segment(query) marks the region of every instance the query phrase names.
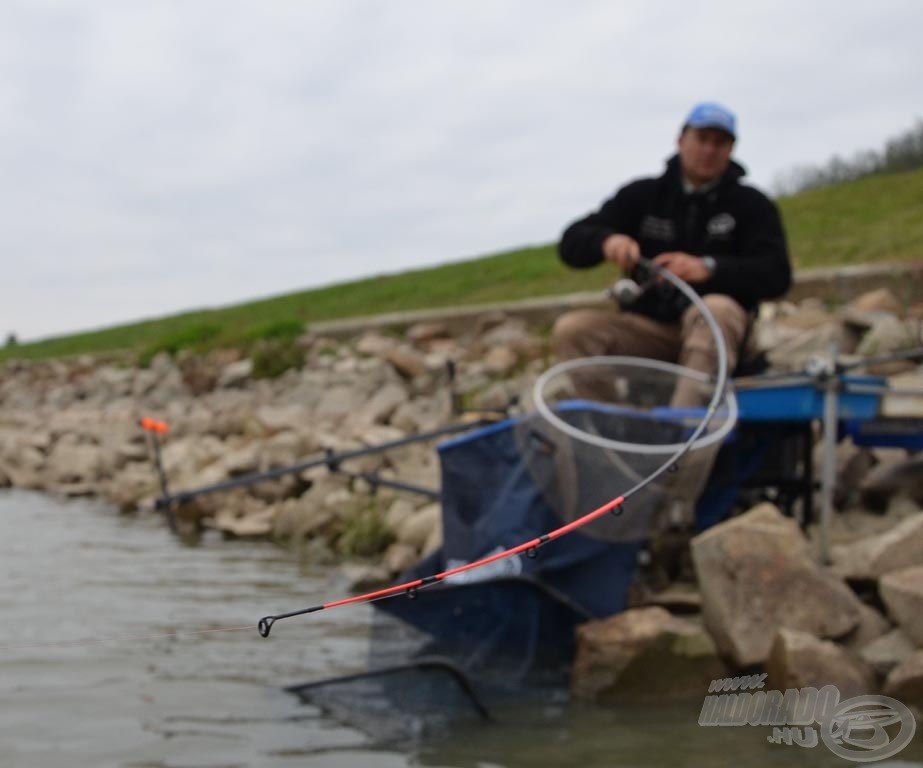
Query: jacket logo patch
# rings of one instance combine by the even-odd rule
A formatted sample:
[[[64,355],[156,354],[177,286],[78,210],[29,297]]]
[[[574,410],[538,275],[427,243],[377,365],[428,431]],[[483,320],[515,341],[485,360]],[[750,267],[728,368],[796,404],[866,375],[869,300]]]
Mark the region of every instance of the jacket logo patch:
[[[706,230],[709,235],[720,236],[729,234],[736,227],[736,221],[733,216],[727,213],[720,213],[709,220],[706,225]]]
[[[671,241],[675,239],[675,227],[672,220],[648,215],[643,218],[640,226],[639,237],[665,241]]]

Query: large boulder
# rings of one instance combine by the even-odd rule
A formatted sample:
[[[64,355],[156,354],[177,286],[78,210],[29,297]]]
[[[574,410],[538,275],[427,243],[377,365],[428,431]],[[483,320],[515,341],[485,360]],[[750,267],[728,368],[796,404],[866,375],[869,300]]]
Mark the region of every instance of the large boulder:
[[[839,638],[856,628],[860,618],[859,600],[842,580],[822,570],[812,558],[808,542],[795,522],[785,517],[772,504],[765,504],[701,534],[692,540],[692,557],[703,598],[703,614],[706,624],[722,654],[741,667],[762,663],[767,659],[773,639],[779,627],[801,630],[820,637]]]
[[[844,699],[859,695],[875,693],[877,687],[874,674],[868,666],[843,647],[833,642],[819,639],[808,633],[781,627],[774,638],[766,665],[769,686],[778,690],[799,689],[806,687],[822,688],[826,685],[835,685]]]
[[[718,656],[714,643],[702,627],[691,621],[675,617],[661,607],[636,608],[604,619],[582,624],[577,630],[577,651],[571,678],[571,692],[579,699],[605,703],[623,701],[677,699],[702,696],[713,680],[724,677],[727,670]]]

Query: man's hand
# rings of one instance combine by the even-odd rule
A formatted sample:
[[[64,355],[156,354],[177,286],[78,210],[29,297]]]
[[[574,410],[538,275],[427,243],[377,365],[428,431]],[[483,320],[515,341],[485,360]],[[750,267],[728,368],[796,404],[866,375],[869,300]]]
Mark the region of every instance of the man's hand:
[[[640,248],[637,242],[631,237],[620,234],[614,234],[609,236],[603,241],[602,250],[605,259],[616,264],[624,271],[628,272],[640,259]]]
[[[684,252],[664,252],[653,259],[654,264],[669,271],[689,284],[703,283],[711,277],[711,272],[701,258],[692,255]]]

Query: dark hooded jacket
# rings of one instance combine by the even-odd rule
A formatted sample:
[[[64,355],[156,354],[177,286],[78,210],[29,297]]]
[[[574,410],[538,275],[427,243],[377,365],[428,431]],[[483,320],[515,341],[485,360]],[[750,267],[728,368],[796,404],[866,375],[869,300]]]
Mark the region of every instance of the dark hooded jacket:
[[[563,234],[558,251],[564,262],[575,267],[591,267],[603,262],[602,243],[611,234],[626,234],[639,242],[642,256],[652,258],[663,252],[681,251],[698,256],[712,256],[717,266],[710,279],[693,287],[701,294],[720,293],[731,296],[749,311],[754,311],[761,300],[775,298],[785,293],[791,285],[791,269],[784,231],[777,208],[764,194],[739,182],[746,171],[734,161],[716,185],[703,192],[686,193],[683,187],[678,154],[670,159],[663,176],[635,181],[623,187],[596,212],[570,225]],[[675,322],[689,302],[670,284],[658,284],[649,287],[629,309],[665,322]]]

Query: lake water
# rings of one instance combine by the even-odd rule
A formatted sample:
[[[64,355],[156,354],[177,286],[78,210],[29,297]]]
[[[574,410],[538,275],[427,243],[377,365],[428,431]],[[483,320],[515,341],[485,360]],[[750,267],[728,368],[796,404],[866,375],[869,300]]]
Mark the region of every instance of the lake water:
[[[820,745],[813,749],[767,744],[767,728],[701,728],[696,723],[701,702],[682,706],[609,709],[551,704],[502,711],[492,724],[462,724],[449,735],[425,742],[381,743],[284,691],[284,686],[364,669],[371,609],[353,606],[278,623],[269,639],[260,639],[254,625],[261,616],[319,603],[345,594],[331,572],[299,565],[288,551],[270,544],[226,541],[214,536],[188,547],[169,535],[160,517],[124,517],[99,502],[61,500],[20,491],[1,491],[0,496],[0,765],[4,768],[200,768],[320,766],[521,768],[540,766],[601,766],[848,765]],[[920,736],[895,760],[875,765],[923,766]]]

